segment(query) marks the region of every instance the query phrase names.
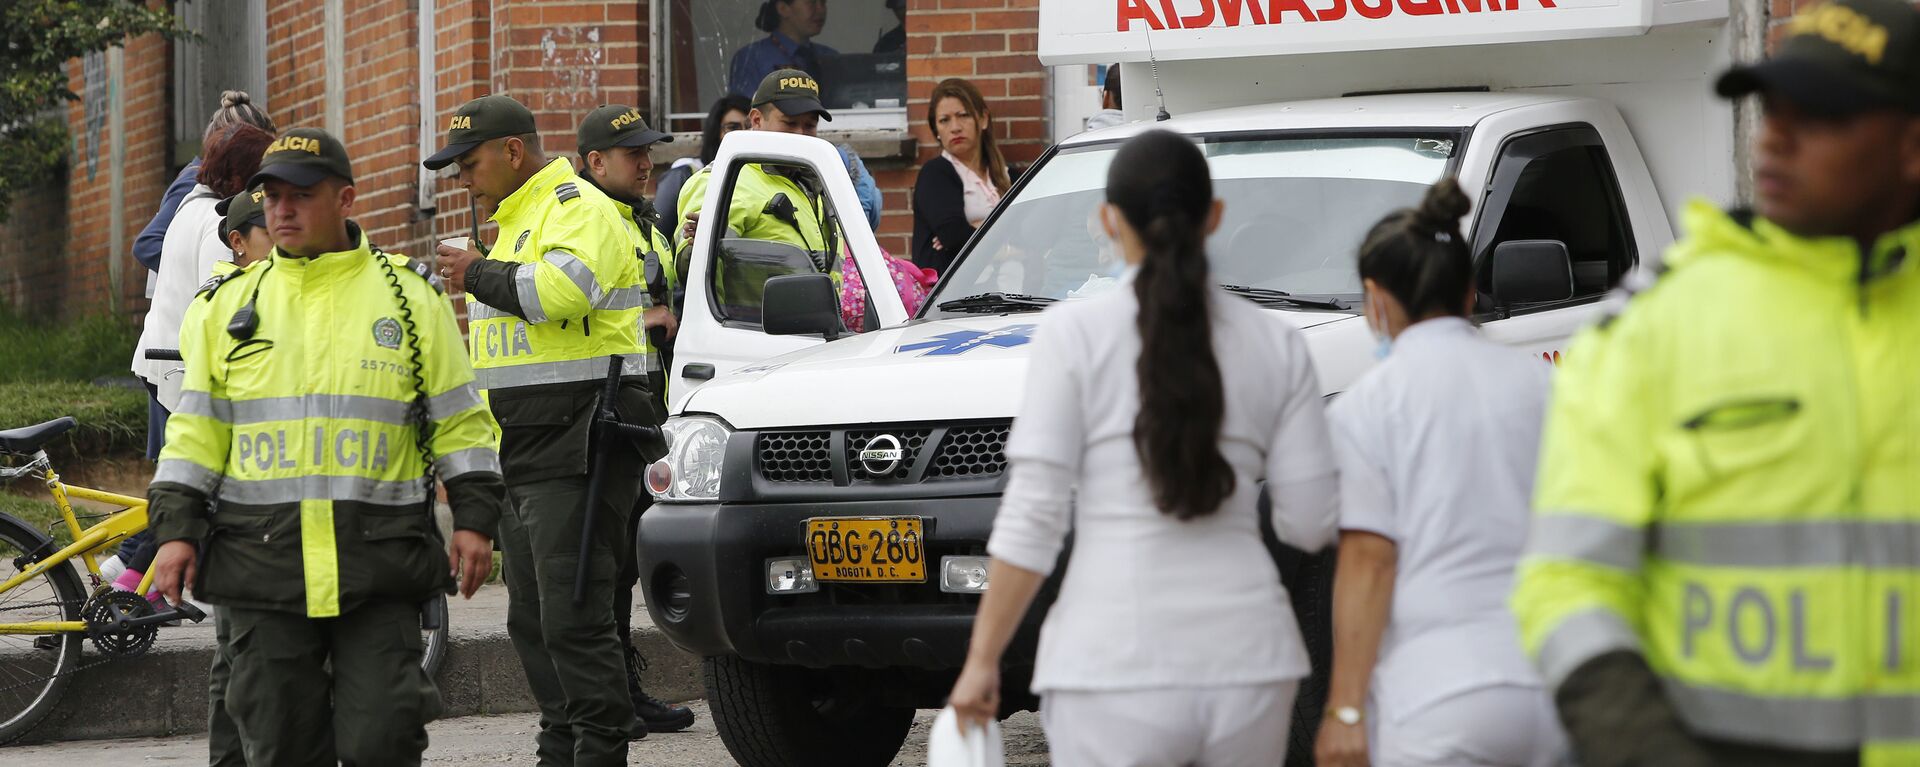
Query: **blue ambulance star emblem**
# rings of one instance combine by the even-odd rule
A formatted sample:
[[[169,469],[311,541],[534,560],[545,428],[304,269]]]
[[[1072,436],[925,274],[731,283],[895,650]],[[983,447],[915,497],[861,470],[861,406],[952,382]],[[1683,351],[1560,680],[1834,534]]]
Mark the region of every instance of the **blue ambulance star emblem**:
[[[920,356],[953,356],[984,347],[1012,348],[1030,343],[1036,324],[1016,324],[988,331],[956,331],[942,334],[923,341],[902,345],[895,349],[896,353],[920,351]]]

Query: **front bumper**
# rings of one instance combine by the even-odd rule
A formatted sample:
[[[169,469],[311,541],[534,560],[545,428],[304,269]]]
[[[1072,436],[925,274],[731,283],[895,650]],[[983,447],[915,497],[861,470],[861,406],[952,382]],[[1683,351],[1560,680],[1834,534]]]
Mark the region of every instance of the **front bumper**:
[[[940,592],[937,580],[941,556],[983,554],[999,502],[998,496],[802,503],[656,504],[642,518],[638,553],[647,606],[655,624],[680,648],[696,655],[737,655],[750,661],[823,667],[954,669],[963,663],[979,597]],[[918,584],[822,584],[820,593],[775,596],[766,592],[765,562],[772,557],[806,557],[804,520],[816,516],[921,516],[929,581]],[[1054,596],[1056,583],[1051,580],[1034,604],[1006,657],[1010,665],[1030,665],[1039,624]]]

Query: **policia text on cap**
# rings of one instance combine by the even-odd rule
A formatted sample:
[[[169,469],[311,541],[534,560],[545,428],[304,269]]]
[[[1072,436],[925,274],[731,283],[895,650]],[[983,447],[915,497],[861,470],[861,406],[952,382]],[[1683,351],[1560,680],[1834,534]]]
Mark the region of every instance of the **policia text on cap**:
[[[186,380],[149,493],[157,540],[156,586],[174,601],[191,581],[195,596],[221,607],[224,658],[230,666],[224,706],[237,726],[247,762],[255,765],[418,764],[428,741],[424,725],[441,712],[438,693],[420,666],[419,604],[451,584],[450,566],[469,597],[486,578],[504,492],[492,418],[474,385],[450,303],[405,257],[378,252],[348,218],[357,196],[346,151],[338,140],[316,129],[293,129],[271,144],[250,186],[264,184],[265,218],[277,245],[267,258],[211,280],[188,307],[180,338]],[[436,474],[445,483],[456,529],[446,555],[432,514]]]
[[[649,306],[635,239],[601,190],[578,179],[567,159],[546,157],[531,112],[508,96],[487,96],[461,106],[450,119],[446,146],[424,163],[435,170],[457,162],[460,182],[499,227],[487,257],[443,246],[438,256],[451,287],[468,293],[470,351],[477,380],[502,428],[501,455],[510,501],[499,528],[510,601],[508,629],[542,713],[537,748],[542,764],[625,765],[629,740],[646,735],[626,688],[612,605],[617,556],[639,488],[640,468],[666,451],[658,436],[644,444],[618,440],[601,445],[609,471],[597,480],[598,509],[587,515],[591,427],[612,355],[622,356],[626,364],[614,410],[624,424],[657,425],[664,419],[647,386],[657,363],[640,328],[642,311]],[[583,601],[573,600],[587,518],[593,519]]]

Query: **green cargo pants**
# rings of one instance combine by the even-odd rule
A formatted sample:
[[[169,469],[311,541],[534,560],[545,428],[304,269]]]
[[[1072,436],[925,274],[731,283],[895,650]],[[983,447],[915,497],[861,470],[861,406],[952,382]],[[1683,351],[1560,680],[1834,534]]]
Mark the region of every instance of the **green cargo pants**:
[[[385,599],[369,601],[335,618],[314,619],[292,612],[226,607],[224,611],[230,624],[231,678],[224,698],[243,742],[248,764],[281,767],[381,766],[418,765],[428,744],[425,726],[442,712],[437,690],[422,669],[419,603]]]
[[[539,765],[586,767],[627,764],[628,739],[642,732],[626,687],[622,646],[616,634],[613,601],[616,547],[622,544],[638,479],[610,477],[596,517],[585,602],[573,603],[587,481],[582,475],[509,486],[510,508],[500,521],[500,543],[509,598],[508,631],[541,711],[540,731],[536,743]]]
[[[231,676],[230,644],[231,624],[225,608],[215,607],[213,615],[216,631],[216,644],[209,672],[209,731],[208,738],[210,767],[247,767],[243,746],[236,725],[226,706],[226,698]]]

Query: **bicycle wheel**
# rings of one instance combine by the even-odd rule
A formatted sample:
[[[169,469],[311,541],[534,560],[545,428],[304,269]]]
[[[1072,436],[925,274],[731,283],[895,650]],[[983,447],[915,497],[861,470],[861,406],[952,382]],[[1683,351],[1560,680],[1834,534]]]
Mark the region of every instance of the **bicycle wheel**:
[[[443,594],[436,594],[423,609],[427,617],[435,619],[430,622],[438,627],[433,629],[422,628],[423,650],[421,665],[430,678],[435,676],[445,657],[449,639],[449,617],[447,597]]]
[[[28,732],[52,711],[72,679],[81,659],[83,632],[46,635],[0,634],[0,745],[16,740]],[[81,580],[70,563],[64,563],[0,595],[0,622],[13,623],[80,620],[84,592]],[[23,571],[14,561],[48,543],[47,537],[27,524],[11,516],[0,514],[0,583],[11,579]]]

